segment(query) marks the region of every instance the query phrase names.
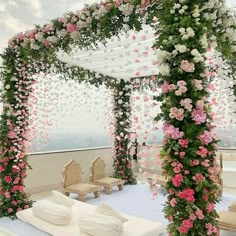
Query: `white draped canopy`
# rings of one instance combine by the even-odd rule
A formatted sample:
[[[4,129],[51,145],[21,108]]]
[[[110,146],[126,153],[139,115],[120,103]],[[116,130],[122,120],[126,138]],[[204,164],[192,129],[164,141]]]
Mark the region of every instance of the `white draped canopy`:
[[[80,50],[75,48],[70,55],[61,52],[58,56],[60,60],[69,64],[79,66],[85,69],[102,74],[108,76],[119,79],[129,80],[130,78],[148,76],[157,74],[156,57],[152,48],[154,40],[154,30],[150,26],[144,25],[142,30],[138,32],[131,30],[126,33],[125,32],[120,34],[119,37],[115,36],[108,40],[106,44],[98,43],[96,48],[89,50],[84,49]]]

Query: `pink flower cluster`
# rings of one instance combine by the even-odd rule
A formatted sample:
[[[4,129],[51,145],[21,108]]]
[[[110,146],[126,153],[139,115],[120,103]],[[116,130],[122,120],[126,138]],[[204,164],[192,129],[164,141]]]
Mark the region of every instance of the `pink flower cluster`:
[[[178,139],[183,137],[184,136],[184,132],[180,131],[179,132],[179,128],[175,128],[173,125],[169,125],[165,122],[163,125],[162,129],[164,134],[168,137],[172,139]]]
[[[178,81],[177,84],[178,90],[175,91],[175,95],[178,96],[180,96],[187,91],[186,82],[182,80]]]
[[[172,198],[170,201],[170,203],[171,207],[175,207],[177,203],[176,198]]]
[[[212,137],[211,132],[207,131],[205,131],[201,134],[200,134],[198,138],[201,142],[203,144],[208,145],[211,141],[212,143]]]
[[[198,125],[202,123],[205,123],[207,117],[205,112],[201,109],[200,109],[196,108],[198,109],[193,109],[191,115],[192,118],[196,125]]]
[[[195,159],[194,160],[190,160],[189,162],[190,166],[195,166],[199,165],[199,160]]]
[[[185,200],[189,202],[193,202],[195,201],[194,194],[195,193],[193,189],[187,188],[189,189],[186,189],[178,193],[178,197]]]
[[[182,105],[186,110],[191,111],[193,106],[192,106],[191,102],[192,104],[192,100],[188,98],[184,99],[181,99],[180,103],[181,107]]]
[[[183,179],[183,178],[182,174],[177,174],[173,177],[172,178],[172,183],[175,187],[179,187],[180,186]]]
[[[195,211],[195,214],[199,220],[205,219],[204,218],[204,216],[202,210],[198,209]]]
[[[166,81],[163,81],[165,82],[161,85],[161,89],[162,93],[167,93],[174,90],[175,88],[176,90],[176,85],[172,84],[170,84]]]
[[[203,158],[205,158],[207,156],[208,152],[208,150],[202,146],[199,146],[199,148],[196,152],[196,154],[202,157]]]
[[[219,231],[217,227],[213,226],[211,223],[207,223],[206,222],[205,227],[207,230],[207,235],[210,235],[208,236],[215,234],[215,235],[219,235]]]
[[[184,71],[190,73],[194,72],[195,71],[195,67],[194,63],[192,63],[187,60],[182,60],[181,63],[180,68]]]
[[[173,167],[173,171],[176,173],[180,173],[181,172],[181,168],[183,168],[183,167],[182,163],[178,162],[172,162],[171,165]]]
[[[172,107],[170,110],[169,117],[173,119],[174,118],[180,121],[183,120],[184,116],[184,109],[181,108],[179,109],[175,107]]]
[[[192,221],[189,219],[184,219],[182,222],[180,227],[178,227],[178,231],[182,234],[188,234],[186,233],[190,230],[189,229],[193,227]]]
[[[203,88],[202,84],[202,80],[193,79],[192,82],[192,83],[196,89],[197,90],[202,90]]]
[[[200,173],[198,173],[196,174],[191,178],[196,182],[197,182],[205,180],[205,177]]]
[[[205,209],[207,213],[209,213],[213,211],[215,206],[213,203],[208,203]]]
[[[188,143],[189,143],[188,139],[179,139],[178,142],[181,147],[186,148],[188,147]]]

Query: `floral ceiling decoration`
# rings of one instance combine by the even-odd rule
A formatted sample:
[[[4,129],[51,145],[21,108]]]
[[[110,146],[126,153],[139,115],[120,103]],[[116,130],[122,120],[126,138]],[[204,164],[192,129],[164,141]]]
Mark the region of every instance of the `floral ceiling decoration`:
[[[164,212],[169,221],[168,230],[168,235],[194,235],[195,231],[202,235],[219,235],[217,216],[214,205],[218,200],[219,169],[215,157],[218,139],[212,134],[212,126],[213,115],[208,98],[210,94],[208,88],[215,75],[215,71],[207,67],[206,60],[206,53],[210,46],[219,52],[226,62],[232,74],[235,70],[235,57],[236,45],[234,13],[225,7],[223,0],[208,1],[204,0],[158,0],[108,0],[97,4],[87,5],[80,11],[74,13],[70,12],[42,26],[38,26],[34,29],[17,35],[9,40],[9,44],[1,56],[3,60],[3,67],[1,74],[3,84],[2,99],[4,103],[0,126],[1,160],[0,168],[1,188],[1,203],[0,216],[8,216],[13,217],[17,211],[27,208],[32,204],[24,190],[24,180],[28,166],[27,157],[25,153],[25,142],[29,141],[29,97],[33,90],[33,85],[36,79],[34,75],[40,72],[45,73],[52,71],[60,74],[61,78],[74,80],[80,82],[84,81],[98,86],[103,84],[110,88],[116,88],[123,80],[117,81],[113,78],[73,65],[62,62],[56,57],[60,49],[69,54],[75,45],[81,48],[95,48],[98,42],[106,43],[106,39],[130,29],[140,30],[143,23],[149,24],[155,31],[156,38],[153,46],[157,59],[157,64],[159,71],[156,81],[161,90],[161,94],[154,99],[161,104],[161,113],[155,117],[155,122],[163,118],[164,145],[161,154],[168,180],[166,187],[169,193]],[[124,167],[129,166],[129,162],[125,163]],[[116,126],[122,129],[127,127]],[[123,130],[119,130],[120,136]]]

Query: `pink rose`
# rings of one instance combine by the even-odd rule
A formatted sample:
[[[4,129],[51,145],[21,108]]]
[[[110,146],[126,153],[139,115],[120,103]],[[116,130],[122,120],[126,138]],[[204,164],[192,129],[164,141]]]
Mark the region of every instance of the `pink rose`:
[[[69,33],[73,32],[77,30],[77,26],[73,24],[69,23],[68,23],[66,28],[67,32],[71,32]]]
[[[190,73],[191,73],[195,71],[195,67],[194,63],[191,63],[187,60],[182,60],[180,67],[183,71]]]
[[[182,234],[186,234],[188,232],[188,228],[181,226],[179,228],[178,226],[178,231]]]
[[[189,229],[192,228],[193,225],[191,220],[190,219],[186,219],[182,221],[182,226]]]
[[[169,91],[169,83],[166,81],[164,81],[164,82],[161,86],[162,93],[168,93]]]
[[[8,213],[14,212],[13,211],[13,209],[12,208],[8,208]]]
[[[204,219],[204,216],[202,210],[198,209],[195,211],[195,216],[196,214],[197,218],[201,220],[202,219]]]
[[[187,85],[186,84],[186,82],[182,80],[181,80],[177,82],[177,86],[179,87]]]
[[[12,168],[12,172],[19,172],[20,170],[20,169],[17,165],[13,165]]]
[[[173,197],[170,201],[170,203],[171,207],[175,207],[177,203],[176,199],[174,198]]]
[[[9,176],[4,176],[4,180],[6,183],[10,183],[12,180],[13,179]]]
[[[181,93],[185,93],[187,90],[188,89],[184,86],[183,86],[179,87],[180,94]]]
[[[1,164],[0,167],[0,172],[4,171],[5,170]]]
[[[192,212],[189,216],[189,217],[192,221],[196,219],[196,215],[193,213]]]
[[[178,167],[174,167],[173,171],[176,173],[180,173],[181,171],[182,170]]]
[[[180,186],[183,179],[183,178],[182,174],[176,174],[172,179],[172,183],[175,187],[179,187]]]
[[[195,201],[194,196],[193,196],[195,192],[194,191],[194,190],[189,188],[187,189],[186,189],[182,191],[177,194],[179,198],[185,199],[185,200],[189,202],[193,202]]]

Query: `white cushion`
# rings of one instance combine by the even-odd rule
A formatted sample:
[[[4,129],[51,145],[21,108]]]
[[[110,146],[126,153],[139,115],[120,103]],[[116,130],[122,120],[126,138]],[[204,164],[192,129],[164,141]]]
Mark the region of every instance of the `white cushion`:
[[[51,192],[52,194],[52,201],[59,204],[69,207],[70,207],[74,204],[74,200],[73,200],[61,193],[57,191],[52,190]]]
[[[84,213],[79,219],[79,226],[81,231],[90,235],[95,236],[119,236],[122,234],[123,226],[122,228],[122,223],[117,219],[111,216],[104,215],[95,213]]]
[[[97,213],[110,216],[114,217],[121,221],[121,223],[127,222],[129,220],[123,216],[115,210],[110,206],[104,203],[100,203],[96,210],[96,214]]]
[[[33,214],[37,217],[52,224],[59,225],[66,225],[70,223],[71,217],[71,209],[67,207],[48,200],[40,200],[33,205],[32,210]]]

